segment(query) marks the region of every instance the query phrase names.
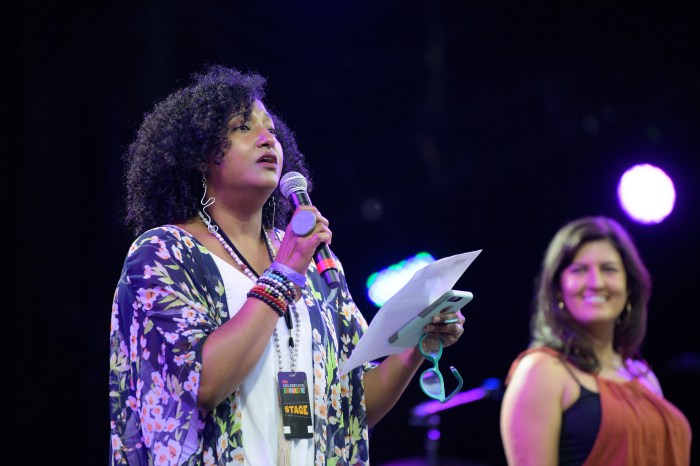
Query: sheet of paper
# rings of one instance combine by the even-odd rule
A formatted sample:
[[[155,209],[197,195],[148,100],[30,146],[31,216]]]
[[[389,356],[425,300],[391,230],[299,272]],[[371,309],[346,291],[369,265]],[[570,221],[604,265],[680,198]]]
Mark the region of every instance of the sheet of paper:
[[[382,357],[401,352],[406,348],[393,345],[389,343],[389,337],[432,303],[445,292],[450,290],[482,250],[477,250],[440,259],[416,271],[409,281],[380,308],[372,320],[367,330],[348,359],[340,368],[340,373],[344,374],[366,362]]]

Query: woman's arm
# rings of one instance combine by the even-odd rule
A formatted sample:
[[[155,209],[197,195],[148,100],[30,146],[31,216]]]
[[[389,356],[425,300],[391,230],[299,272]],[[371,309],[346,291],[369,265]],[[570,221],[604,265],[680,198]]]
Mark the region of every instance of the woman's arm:
[[[248,298],[240,310],[230,319],[210,334],[204,344],[202,352],[202,369],[197,403],[200,408],[212,410],[229,396],[245,379],[261,358],[266,346],[279,318],[275,311],[265,303],[254,298]]]
[[[364,375],[365,399],[366,403],[368,424],[370,428],[377,424],[389,411],[396,403],[420,366],[424,359],[417,347],[412,347],[400,353],[388,356],[376,367],[368,371]]]
[[[553,466],[558,464],[558,448],[562,415],[562,403],[565,386],[566,371],[557,359],[540,351],[524,356],[513,373],[504,395],[501,410],[501,434],[508,465],[527,466]]]
[[[364,374],[365,399],[366,403],[368,424],[370,428],[378,423],[396,403],[424,360],[423,356],[416,345],[400,353],[388,356],[380,365]],[[457,342],[463,332],[464,317],[459,310],[457,313],[446,313],[433,317],[432,323],[425,326],[424,331],[433,338],[441,338],[444,347],[450,346]],[[458,318],[458,323],[446,325],[441,323],[445,319]]]

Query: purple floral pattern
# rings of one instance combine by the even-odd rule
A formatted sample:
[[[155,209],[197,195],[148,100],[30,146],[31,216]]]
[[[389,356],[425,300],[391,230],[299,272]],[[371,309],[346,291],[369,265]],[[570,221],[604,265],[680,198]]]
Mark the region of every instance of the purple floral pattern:
[[[113,299],[110,335],[110,366],[109,379],[111,426],[110,463],[116,465],[235,465],[244,463],[240,402],[238,390],[211,412],[196,408],[201,368],[201,349],[207,336],[229,318],[224,289],[218,269],[209,252],[193,237],[177,227],[165,226],[150,230],[136,239],[129,249]],[[369,464],[368,433],[362,376],[374,366],[369,363],[340,377],[338,365],[347,359],[367,327],[367,323],[351,299],[341,265],[341,287],[329,291],[312,262],[303,296],[309,310],[312,330],[315,465]]]

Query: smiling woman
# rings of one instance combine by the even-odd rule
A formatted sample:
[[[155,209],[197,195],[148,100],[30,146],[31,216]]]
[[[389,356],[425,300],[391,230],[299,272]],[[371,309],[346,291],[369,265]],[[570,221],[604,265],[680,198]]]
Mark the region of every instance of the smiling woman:
[[[631,313],[631,303],[628,299],[625,268],[619,253],[609,240],[600,240],[587,242],[578,250],[571,263],[561,272],[561,310],[567,309],[575,321],[579,322],[585,327],[592,327],[599,323],[602,327],[599,332],[611,331],[615,328],[609,324],[619,318],[625,309]]]
[[[690,459],[690,426],[684,415],[673,405],[664,399],[658,380],[639,353],[646,331],[647,305],[652,291],[649,274],[630,236],[616,221],[605,217],[586,217],[571,222],[560,229],[552,240],[544,256],[533,306],[531,347],[519,355],[510,368],[501,413],[501,434],[509,465],[595,465],[600,464],[669,465],[688,466]]]

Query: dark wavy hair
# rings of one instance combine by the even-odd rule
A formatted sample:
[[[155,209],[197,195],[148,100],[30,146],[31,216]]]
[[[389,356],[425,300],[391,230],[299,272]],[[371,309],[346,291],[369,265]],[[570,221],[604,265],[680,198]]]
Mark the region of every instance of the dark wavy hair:
[[[251,110],[254,100],[264,98],[266,79],[254,72],[247,73],[215,64],[202,72],[192,74],[191,84],[176,91],[154,106],[153,110],[146,114],[134,140],[129,145],[124,158],[126,162],[125,183],[127,194],[125,222],[134,234],[138,235],[151,228],[166,224],[181,223],[193,217],[201,207],[200,201],[203,195],[202,179],[210,155],[218,164],[228,146],[228,123],[233,114],[243,109]],[[303,155],[298,149],[294,133],[276,113],[267,107],[276,128],[276,136],[284,151],[283,173],[297,171],[306,177],[311,192],[310,174]],[[292,212],[292,206],[282,195],[278,186],[263,207],[263,224],[266,229],[276,227],[284,229]]]
[[[630,236],[617,221],[603,216],[592,216],[574,220],[565,225],[557,232],[546,250],[536,283],[531,324],[532,340],[531,346],[547,346],[563,353],[566,359],[581,369],[594,374],[600,369],[600,365],[592,350],[592,344],[581,327],[566,308],[560,309],[562,294],[560,279],[562,273],[583,245],[593,241],[608,240],[620,254],[627,278],[629,312],[625,310],[615,326],[613,348],[626,362],[628,358],[639,359],[639,351],[646,334],[647,308],[651,293],[651,277]]]

